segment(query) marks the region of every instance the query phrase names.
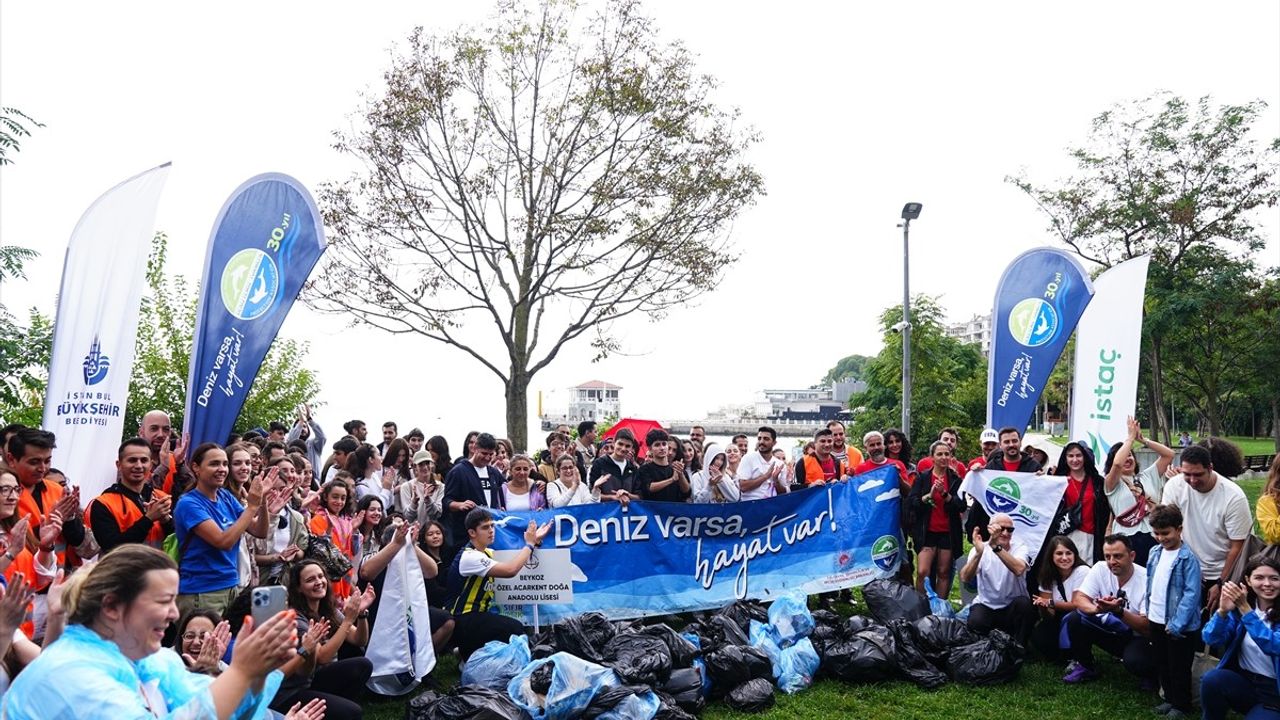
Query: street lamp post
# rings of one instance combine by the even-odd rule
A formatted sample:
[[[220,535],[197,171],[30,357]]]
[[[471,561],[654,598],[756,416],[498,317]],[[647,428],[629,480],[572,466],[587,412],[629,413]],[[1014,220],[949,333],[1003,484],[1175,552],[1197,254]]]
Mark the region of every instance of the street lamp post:
[[[911,324],[909,290],[909,229],[910,221],[918,218],[922,209],[922,203],[909,202],[903,206],[901,214],[903,233],[903,264],[904,268],[903,289],[903,318],[900,324],[903,344],[902,361],[902,430],[909,438],[911,431],[911,367],[910,363],[911,343]]]

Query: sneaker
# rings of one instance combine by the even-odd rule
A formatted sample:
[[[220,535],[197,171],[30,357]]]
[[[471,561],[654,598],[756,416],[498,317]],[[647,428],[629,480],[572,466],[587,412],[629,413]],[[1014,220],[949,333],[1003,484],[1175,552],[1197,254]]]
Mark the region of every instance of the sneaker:
[[[1063,683],[1074,684],[1083,683],[1097,679],[1099,675],[1097,672],[1082,665],[1077,665],[1075,669],[1068,673],[1063,678]]]
[[[1152,708],[1153,712],[1159,715],[1168,715],[1175,707],[1170,703],[1166,702],[1158,705]]]
[[[1074,672],[1080,666],[1078,662],[1073,659],[1067,665],[1065,671],[1068,675]]]

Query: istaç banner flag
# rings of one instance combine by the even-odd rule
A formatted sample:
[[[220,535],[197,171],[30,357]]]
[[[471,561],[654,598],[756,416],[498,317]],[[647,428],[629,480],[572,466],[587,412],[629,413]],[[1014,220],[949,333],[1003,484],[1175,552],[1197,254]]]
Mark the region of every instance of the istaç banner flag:
[[[73,231],[65,254],[42,422],[43,428],[56,434],[53,464],[63,471],[70,483],[80,487],[83,502],[88,502],[116,481],[114,461],[123,432],[124,416],[135,353],[136,332],[159,199],[170,168],[168,163],[129,178],[104,193],[85,211]]]
[[[233,192],[216,219],[208,247],[199,300],[190,367],[184,430],[190,434],[190,449],[204,442],[226,442],[264,359],[283,322],[326,244],[320,213],[310,193],[294,178],[274,172],[252,177]]]
[[[1049,376],[1094,293],[1090,278],[1078,261],[1066,252],[1050,248],[1037,248],[1019,255],[1005,270],[996,289],[992,318],[992,344],[989,359],[988,424],[992,428],[1014,427],[1022,431],[1029,422]]]
[[[1080,321],[1075,351],[1073,393],[1069,430],[1072,438],[1089,446],[1100,466],[1111,445],[1127,437],[1126,418],[1135,415],[1145,292],[1150,256],[1143,255],[1110,268],[1096,279],[1094,299]]]

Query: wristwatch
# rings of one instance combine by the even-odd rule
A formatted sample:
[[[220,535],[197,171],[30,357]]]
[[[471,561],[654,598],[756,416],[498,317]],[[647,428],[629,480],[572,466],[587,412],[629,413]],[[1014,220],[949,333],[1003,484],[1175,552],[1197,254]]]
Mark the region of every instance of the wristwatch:
[[[1004,551],[1004,549],[1002,546],[994,545],[992,547],[992,551],[997,554],[998,554]]]

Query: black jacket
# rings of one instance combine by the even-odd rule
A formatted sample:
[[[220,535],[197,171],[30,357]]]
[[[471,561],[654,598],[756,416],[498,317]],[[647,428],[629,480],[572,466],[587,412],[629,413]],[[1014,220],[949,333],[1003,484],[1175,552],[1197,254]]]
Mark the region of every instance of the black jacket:
[[[906,502],[910,508],[911,536],[917,552],[923,547],[928,525],[934,506],[924,501],[932,489],[932,474],[916,476]],[[963,546],[962,529],[962,515],[965,509],[965,500],[959,496],[958,491],[962,481],[958,474],[948,467],[947,476],[947,488],[951,498],[944,503],[950,525],[951,547],[954,556],[958,555]]]

